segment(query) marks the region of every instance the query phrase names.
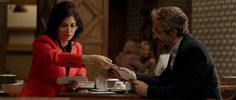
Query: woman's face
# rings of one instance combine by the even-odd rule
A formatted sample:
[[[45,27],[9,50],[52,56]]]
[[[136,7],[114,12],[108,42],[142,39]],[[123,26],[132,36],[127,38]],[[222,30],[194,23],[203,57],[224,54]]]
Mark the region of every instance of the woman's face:
[[[68,17],[66,17],[59,26],[58,31],[59,34],[58,35],[59,40],[61,40],[63,42],[67,42],[71,40],[74,35],[76,28],[77,30],[76,22],[75,18],[72,16]]]
[[[147,45],[147,44],[143,46],[143,56],[145,57],[149,57],[151,53],[151,49],[149,45]]]

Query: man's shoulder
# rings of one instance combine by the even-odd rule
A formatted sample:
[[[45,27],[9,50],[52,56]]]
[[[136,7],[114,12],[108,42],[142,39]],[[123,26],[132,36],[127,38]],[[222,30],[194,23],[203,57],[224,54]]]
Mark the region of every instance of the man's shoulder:
[[[194,52],[201,53],[205,54],[209,52],[208,51],[206,47],[198,40],[190,36],[184,36],[183,40],[181,42],[178,52],[181,53],[187,53],[191,52],[192,53]]]
[[[191,47],[196,48],[196,47],[199,48],[197,47],[201,48],[203,45],[201,42],[190,35],[185,35],[183,38],[182,43],[181,43],[184,49],[185,48],[193,48]]]

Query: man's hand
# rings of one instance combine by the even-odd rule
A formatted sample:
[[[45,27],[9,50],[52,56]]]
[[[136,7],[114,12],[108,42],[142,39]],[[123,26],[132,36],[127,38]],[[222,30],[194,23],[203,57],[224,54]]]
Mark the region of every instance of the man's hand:
[[[147,97],[147,93],[148,85],[145,83],[141,81],[137,80],[133,81],[132,80],[132,84],[134,89],[136,93],[142,96],[143,96]]]
[[[100,65],[98,66],[106,67],[110,67],[115,65],[113,63],[112,65],[112,60],[107,57],[100,55],[83,55],[82,57],[83,63],[94,63]]]
[[[108,76],[112,77],[113,78],[117,78],[121,80],[129,80],[130,79],[135,80],[136,78],[136,77],[135,73],[127,68],[123,67],[119,67],[117,66],[108,70]],[[124,75],[128,77],[123,77],[125,76],[120,74],[125,74],[127,75]]]
[[[133,71],[132,71],[125,67],[119,67],[119,70],[121,70],[131,75],[133,75]]]

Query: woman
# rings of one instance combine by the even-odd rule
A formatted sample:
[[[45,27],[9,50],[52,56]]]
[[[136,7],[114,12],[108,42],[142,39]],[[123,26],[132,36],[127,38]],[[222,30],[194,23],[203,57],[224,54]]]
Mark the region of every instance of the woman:
[[[62,91],[66,91],[68,85],[58,85],[56,82],[58,77],[69,76],[86,76],[86,71],[84,63],[89,62],[93,62],[98,63],[102,66],[108,66],[106,67],[112,66],[112,62],[109,58],[99,55],[82,55],[82,45],[76,41],[77,36],[82,32],[83,28],[82,20],[76,10],[75,6],[72,2],[64,1],[59,3],[53,8],[48,21],[47,30],[47,34],[38,37],[34,40],[33,45],[33,53],[32,64],[29,76],[25,86],[19,96],[55,96],[57,92]]]
[[[117,57],[116,55],[115,61],[117,62],[115,62],[118,66],[123,67],[121,66],[125,67],[124,66],[131,70],[136,70],[136,67],[133,66],[135,66],[134,62],[138,61],[139,56],[140,52],[140,47],[138,41],[134,40],[128,40],[125,44],[123,49],[118,55]]]
[[[143,69],[142,70],[138,70],[136,74],[139,73],[143,75],[143,76],[150,77],[154,76],[154,72],[153,71],[155,68],[156,62],[156,58],[154,57],[152,45],[149,41],[142,41],[141,46],[141,53],[140,60],[143,65]]]

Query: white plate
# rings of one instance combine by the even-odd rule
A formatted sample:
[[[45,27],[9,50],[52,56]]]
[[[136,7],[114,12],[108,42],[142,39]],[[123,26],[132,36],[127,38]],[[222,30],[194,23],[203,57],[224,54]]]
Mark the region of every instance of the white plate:
[[[16,75],[12,74],[0,74],[0,76],[5,77],[16,77]]]

